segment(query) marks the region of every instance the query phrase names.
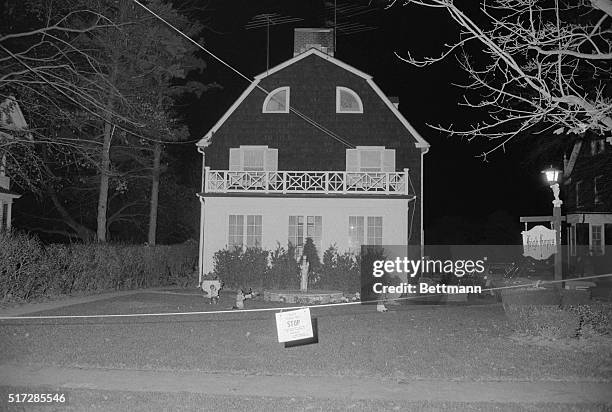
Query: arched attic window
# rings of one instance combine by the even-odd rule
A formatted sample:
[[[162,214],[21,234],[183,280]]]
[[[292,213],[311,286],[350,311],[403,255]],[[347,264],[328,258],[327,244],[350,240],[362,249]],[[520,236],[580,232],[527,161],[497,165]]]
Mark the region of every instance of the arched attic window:
[[[286,87],[280,87],[271,91],[265,99],[263,105],[263,113],[289,113],[289,103],[290,91],[289,87],[285,86]]]
[[[338,86],[336,89],[336,113],[363,113],[363,105],[361,100],[358,94],[352,90],[346,87]]]

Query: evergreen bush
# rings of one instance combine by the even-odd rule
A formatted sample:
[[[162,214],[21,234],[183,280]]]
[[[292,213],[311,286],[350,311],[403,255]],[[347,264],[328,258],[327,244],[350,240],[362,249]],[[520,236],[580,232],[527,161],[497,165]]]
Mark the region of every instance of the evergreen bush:
[[[171,285],[185,286],[189,284],[197,284],[196,268],[198,248],[195,242],[174,245],[148,246],[100,243],[76,244],[58,244],[44,245],[35,237],[26,234],[3,231],[0,234],[0,298],[4,301],[29,301],[34,299],[76,293],[96,293],[101,291]]]

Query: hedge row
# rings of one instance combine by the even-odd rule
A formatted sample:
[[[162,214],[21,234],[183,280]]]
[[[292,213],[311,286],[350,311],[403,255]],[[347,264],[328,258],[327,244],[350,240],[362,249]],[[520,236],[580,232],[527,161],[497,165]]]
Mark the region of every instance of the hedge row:
[[[558,288],[527,288],[505,289],[501,291],[504,310],[514,329],[519,332],[550,338],[569,338],[579,336],[603,335],[612,333],[612,303],[599,303],[590,301],[589,291],[569,290]]]
[[[257,289],[299,289],[300,281],[300,267],[294,256],[295,252],[293,248],[285,248],[279,245],[274,251],[269,251],[258,248],[223,250],[216,252],[214,256],[214,271],[208,276],[221,279],[227,288],[244,289],[252,288]],[[349,253],[340,253],[333,245],[324,252],[321,264],[317,267],[311,267],[309,274],[309,288],[320,289],[330,289],[353,293],[360,290],[360,264],[359,257]]]
[[[168,246],[147,246],[98,243],[82,244],[58,244],[44,245],[37,239],[28,235],[19,233],[0,232],[0,298],[4,301],[28,301],[42,297],[48,297],[79,292],[92,293],[109,290],[130,289],[156,286],[197,284],[196,266],[197,262],[197,244],[193,242]]]

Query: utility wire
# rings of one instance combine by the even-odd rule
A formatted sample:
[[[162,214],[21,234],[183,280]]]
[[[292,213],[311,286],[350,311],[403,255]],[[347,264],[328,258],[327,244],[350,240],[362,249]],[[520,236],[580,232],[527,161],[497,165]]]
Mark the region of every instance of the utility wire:
[[[0,316],[0,321],[52,320],[69,319],[92,319],[115,318],[135,318],[180,316],[197,315],[213,315],[261,312],[279,312],[291,310],[307,308],[318,309],[318,308],[351,306],[355,305],[379,303],[387,303],[393,301],[405,301],[425,299],[435,296],[442,296],[446,294],[441,292],[428,294],[394,298],[388,297],[375,300],[320,304],[284,307],[273,307],[235,310],[233,309],[210,311],[174,312],[146,313],[110,314],[78,315],[62,315],[22,316],[18,315],[10,316]],[[480,292],[487,292],[534,287],[538,288],[546,284],[553,284],[569,282],[579,280],[596,279],[612,277],[612,273],[605,274],[548,281],[538,281],[526,284],[521,284],[487,288],[482,288]],[[193,294],[193,296],[200,298],[201,294]],[[223,322],[223,319],[218,319],[217,322]],[[152,293],[145,290],[143,293]]]
[[[205,52],[219,62],[252,84],[256,82],[249,78],[231,65],[200,44],[184,33],[179,29],[149,8],[143,4],[138,0],[131,0],[135,3],[154,16],[187,40]],[[289,105],[289,111],[301,118],[308,123],[337,141],[350,148],[355,148],[355,146],[345,139],[320,124],[306,115]],[[258,84],[256,84],[256,88],[263,91],[266,95],[270,93],[264,88]]]

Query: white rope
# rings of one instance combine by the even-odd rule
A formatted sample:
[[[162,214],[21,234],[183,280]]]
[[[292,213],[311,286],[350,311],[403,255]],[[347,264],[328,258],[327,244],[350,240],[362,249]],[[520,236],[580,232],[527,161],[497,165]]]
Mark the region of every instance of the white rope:
[[[60,315],[38,316],[1,316],[0,320],[20,320],[83,319],[114,318],[153,317],[176,316],[199,315],[211,315],[233,313],[250,313],[276,311],[280,312],[293,309],[335,307],[341,306],[358,305],[364,303],[373,304],[378,302],[385,303],[392,301],[396,301],[428,298],[438,295],[445,295],[442,293],[431,294],[401,298],[392,298],[368,301],[366,302],[361,301],[336,303],[285,307],[247,309],[235,310],[204,311],[153,313],[110,314],[88,315]],[[482,292],[507,289],[519,288],[574,281],[608,277],[612,277],[612,273],[608,274],[598,275],[568,279],[548,281],[539,281],[529,284],[512,285],[494,288],[482,289]],[[194,294],[192,296],[202,296]],[[144,291],[141,293],[148,293]]]

